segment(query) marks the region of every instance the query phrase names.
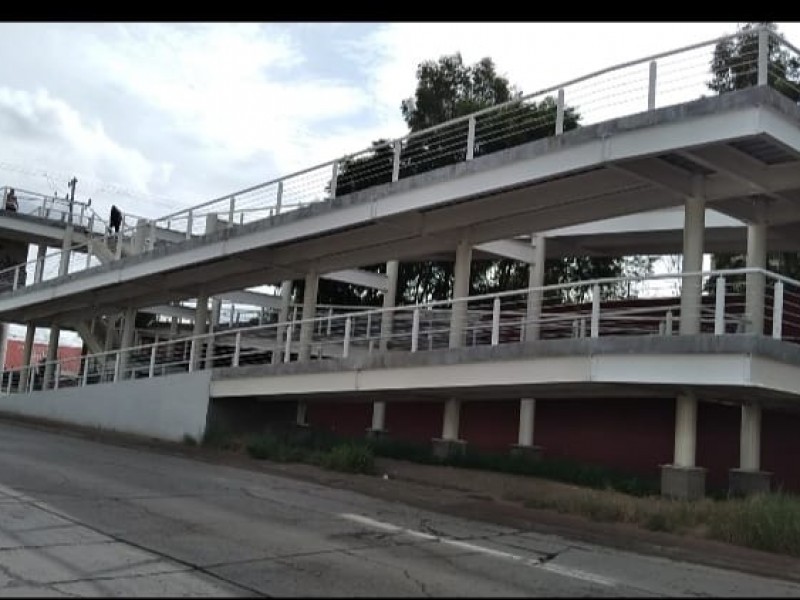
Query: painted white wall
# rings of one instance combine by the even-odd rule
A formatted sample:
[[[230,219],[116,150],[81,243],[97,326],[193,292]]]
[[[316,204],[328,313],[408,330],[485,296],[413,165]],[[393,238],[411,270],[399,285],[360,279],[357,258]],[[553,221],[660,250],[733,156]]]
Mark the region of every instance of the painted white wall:
[[[199,441],[205,430],[209,399],[211,371],[198,371],[191,373],[179,374],[151,379],[92,385],[75,388],[66,388],[0,397],[0,411],[24,416],[43,418],[84,426],[89,426],[152,437],[172,441],[182,441],[185,435],[190,435]]]

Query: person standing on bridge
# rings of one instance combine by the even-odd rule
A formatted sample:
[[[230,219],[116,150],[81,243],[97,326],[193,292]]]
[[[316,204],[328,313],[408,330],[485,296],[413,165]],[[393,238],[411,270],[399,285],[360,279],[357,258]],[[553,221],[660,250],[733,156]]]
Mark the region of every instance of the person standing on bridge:
[[[18,203],[14,188],[9,188],[5,201],[5,210],[12,212],[17,212],[18,208]]]
[[[118,235],[122,221],[122,212],[114,205],[111,206],[110,216],[109,229],[115,231],[113,232]]]

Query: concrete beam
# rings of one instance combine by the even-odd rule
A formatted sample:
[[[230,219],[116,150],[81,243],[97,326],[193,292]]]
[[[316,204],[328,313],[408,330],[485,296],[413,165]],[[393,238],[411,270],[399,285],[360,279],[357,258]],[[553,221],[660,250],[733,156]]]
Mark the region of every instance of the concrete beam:
[[[346,269],[348,270],[336,271],[322,275],[323,278],[384,291],[388,289],[389,283],[386,274],[375,273],[358,269]]]
[[[512,259],[529,264],[535,263],[537,259],[537,254],[536,250],[531,244],[521,242],[514,240],[499,240],[475,245],[475,249],[506,258]]]

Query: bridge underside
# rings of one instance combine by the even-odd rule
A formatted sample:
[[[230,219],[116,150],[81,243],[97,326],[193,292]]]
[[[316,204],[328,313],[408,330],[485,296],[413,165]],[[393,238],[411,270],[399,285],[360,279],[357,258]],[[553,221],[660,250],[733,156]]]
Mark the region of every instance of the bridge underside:
[[[757,218],[754,199],[763,199],[769,206],[770,233],[781,248],[796,249],[800,238],[800,134],[798,110],[789,100],[769,88],[755,88],[590,126],[460,164],[357,193],[259,222],[205,236],[70,276],[63,280],[46,282],[0,297],[0,316],[7,320],[68,320],[91,313],[154,305],[181,298],[189,298],[304,277],[308,271],[324,272],[396,260],[410,260],[451,253],[458,242],[466,237],[475,244],[683,204],[687,196],[703,195],[708,207],[747,223]],[[628,254],[638,253],[640,248],[631,247]]]

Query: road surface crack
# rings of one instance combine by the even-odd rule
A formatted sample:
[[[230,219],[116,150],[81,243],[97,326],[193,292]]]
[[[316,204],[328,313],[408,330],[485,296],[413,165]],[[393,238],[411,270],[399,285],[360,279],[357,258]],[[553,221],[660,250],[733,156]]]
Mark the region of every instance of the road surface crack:
[[[431,594],[428,592],[424,583],[420,580],[413,576],[409,573],[408,569],[403,569],[403,573],[405,577],[411,581],[419,587],[423,595],[430,598]]]

